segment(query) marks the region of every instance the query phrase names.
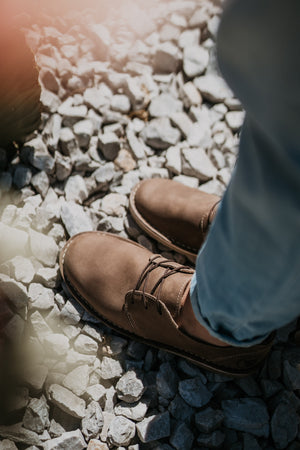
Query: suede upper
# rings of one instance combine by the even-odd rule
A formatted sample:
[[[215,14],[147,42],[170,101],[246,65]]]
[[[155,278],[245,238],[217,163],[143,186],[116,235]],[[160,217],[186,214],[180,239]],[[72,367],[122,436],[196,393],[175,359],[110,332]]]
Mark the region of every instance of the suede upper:
[[[245,375],[254,370],[260,365],[270,349],[271,341],[251,348],[217,347],[189,336],[178,327],[177,322],[183,302],[188,294],[191,279],[194,273],[193,269],[165,259],[159,255],[154,255],[142,246],[126,239],[101,232],[86,232],[75,236],[68,241],[60,256],[60,267],[62,276],[68,288],[75,298],[89,311],[109,326],[122,333],[189,359],[202,367],[222,373],[240,376]]]
[[[197,189],[188,187],[172,180],[158,179],[145,180],[138,184],[133,191],[130,198],[130,210],[134,218],[144,231],[148,232],[151,236],[168,246],[168,242],[177,247],[177,251],[188,252],[196,256],[205,238],[210,225],[215,215],[220,198],[216,195],[208,194]]]

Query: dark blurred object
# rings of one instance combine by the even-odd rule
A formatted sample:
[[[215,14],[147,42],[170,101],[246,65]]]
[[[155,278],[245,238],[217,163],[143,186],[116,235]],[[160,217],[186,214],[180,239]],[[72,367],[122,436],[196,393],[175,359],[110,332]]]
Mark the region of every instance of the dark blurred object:
[[[292,340],[296,345],[300,346],[300,318],[298,318],[296,329],[292,334],[291,336],[290,336]]]
[[[14,356],[15,353],[12,338],[7,336],[5,328],[14,315],[12,308],[8,299],[4,293],[0,289],[0,424],[5,423],[10,407],[10,401],[15,391],[17,373],[16,372],[16,362]]]
[[[40,96],[41,90],[38,80],[38,72],[33,54],[26,44],[25,38],[22,32],[10,27],[0,33],[0,139],[0,147],[6,147],[14,141],[22,143],[25,137],[32,132],[38,127],[40,120]]]

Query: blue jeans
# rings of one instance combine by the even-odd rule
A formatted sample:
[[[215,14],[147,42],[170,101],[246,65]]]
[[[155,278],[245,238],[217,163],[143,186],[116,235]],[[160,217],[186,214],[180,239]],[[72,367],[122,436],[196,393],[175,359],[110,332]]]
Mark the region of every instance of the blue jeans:
[[[194,312],[198,320],[214,336],[234,346],[251,346],[264,340],[270,332],[288,323],[300,315],[300,26],[300,0],[231,0],[224,11],[218,35],[218,55],[220,68],[227,82],[246,109],[246,116],[241,135],[238,161],[233,175],[205,244],[199,253],[191,288],[191,298]]]

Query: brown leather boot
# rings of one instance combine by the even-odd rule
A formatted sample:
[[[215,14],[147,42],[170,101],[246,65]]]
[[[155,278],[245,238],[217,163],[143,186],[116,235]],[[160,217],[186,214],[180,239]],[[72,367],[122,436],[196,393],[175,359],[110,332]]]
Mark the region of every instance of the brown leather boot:
[[[70,292],[81,304],[88,311],[111,328],[132,338],[183,357],[206,369],[232,376],[245,376],[259,368],[271,348],[272,336],[263,343],[249,348],[224,347],[213,345],[190,336],[177,325],[182,306],[189,293],[190,282],[194,272],[193,269],[165,259],[159,255],[154,255],[146,249],[134,242],[112,235],[100,232],[85,232],[72,237],[61,252],[60,259],[60,268],[63,279]]]
[[[130,211],[134,219],[141,228],[145,232],[168,248],[183,254],[193,261],[195,261],[197,254],[205,239],[210,225],[214,219],[220,199],[218,196],[199,191],[198,189],[188,187],[172,180],[164,179],[149,179],[141,182],[135,187],[131,194],[129,204]]]

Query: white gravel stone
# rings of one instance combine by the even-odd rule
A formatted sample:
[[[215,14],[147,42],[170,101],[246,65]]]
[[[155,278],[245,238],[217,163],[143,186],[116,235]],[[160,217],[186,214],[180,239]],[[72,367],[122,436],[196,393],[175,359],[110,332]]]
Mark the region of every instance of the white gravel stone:
[[[238,131],[242,126],[244,121],[245,113],[242,111],[230,111],[226,113],[225,118],[227,124],[231,129],[234,132]]]
[[[73,129],[74,133],[77,138],[79,146],[83,148],[87,148],[89,146],[90,140],[93,134],[94,130],[94,126],[92,121],[88,119],[87,119],[74,123]]]
[[[173,113],[170,117],[172,124],[178,128],[181,132],[184,137],[186,138],[190,135],[193,125],[193,123],[189,117],[185,112],[175,112],[177,113]]]
[[[35,281],[36,281],[40,283],[44,286],[52,289],[56,287],[57,283],[58,274],[58,270],[55,268],[46,268],[42,267],[36,272]]]
[[[57,406],[63,411],[73,417],[81,419],[85,416],[85,412],[86,406],[85,401],[77,396],[67,389],[57,384],[54,384],[49,387],[48,391],[50,398],[51,402]]]
[[[117,395],[119,399],[124,401],[128,403],[133,403],[139,400],[144,393],[145,389],[143,382],[138,376],[135,371],[128,371],[120,378],[116,386]]]
[[[72,171],[72,163],[70,158],[69,157],[65,157],[57,153],[55,157],[56,171],[57,180],[62,181],[68,178]]]
[[[200,42],[201,32],[200,28],[194,28],[196,29],[187,30],[183,31],[180,36],[178,43],[181,49],[188,48],[192,46],[198,46]]]
[[[107,440],[110,445],[121,446],[125,446],[129,445],[135,434],[135,424],[127,418],[121,416],[117,416],[111,421],[108,431]]]
[[[226,186],[227,186],[231,178],[231,170],[230,170],[226,167],[218,171],[217,178],[219,180]]]
[[[90,107],[97,111],[103,106],[108,105],[109,103],[109,97],[101,95],[101,89],[98,88],[100,87],[93,87],[85,90],[83,95],[85,103]]]
[[[194,81],[195,86],[198,88],[203,97],[212,102],[215,103],[223,102],[226,98],[233,96],[229,88],[225,82],[220,76],[212,74],[208,74],[197,78]]]
[[[45,349],[48,354],[53,356],[54,357],[59,357],[63,356],[68,352],[69,346],[69,340],[65,335],[56,333],[52,333],[52,334],[46,336],[42,338],[43,345]]]
[[[46,89],[42,89],[40,100],[46,111],[48,111],[51,113],[56,113],[58,109],[61,103],[61,102],[58,96],[54,93]]]
[[[76,202],[81,203],[88,197],[88,193],[85,181],[83,177],[79,175],[75,175],[70,177],[69,177],[66,183],[65,188],[65,194],[67,202],[72,202],[72,201]]]
[[[41,310],[46,310],[54,307],[54,294],[53,290],[49,289],[38,283],[31,283],[29,287],[28,292],[29,299],[31,303],[31,308],[33,308]]]
[[[25,369],[23,375],[25,383],[32,389],[35,391],[41,391],[43,387],[47,377],[48,373],[48,367],[45,365],[38,364],[40,365],[37,365],[31,366]]]
[[[132,106],[132,108],[137,110],[141,109],[145,107],[147,102],[145,98],[145,92],[141,87],[141,80],[137,77],[133,77],[135,78],[127,78],[124,83],[124,90],[125,92],[128,96],[131,102]]]
[[[172,115],[174,113],[182,111],[182,103],[172,95],[167,93],[163,93],[158,96],[152,99],[149,108],[149,112],[152,117],[163,117]]]
[[[66,128],[67,127],[71,126],[78,121],[85,118],[87,115],[88,110],[86,106],[84,105],[76,106],[72,106],[73,100],[70,96],[64,103],[62,103],[58,109],[59,115],[60,113],[63,117],[63,124]]]
[[[12,225],[14,219],[15,219],[18,208],[14,205],[8,205],[3,209],[1,217],[1,225]],[[0,186],[1,184],[1,177],[0,179]]]
[[[114,95],[112,98],[111,102],[111,106],[112,110],[117,111],[121,113],[126,114],[130,111],[131,107],[131,104],[129,98],[125,95]]]
[[[184,104],[185,108],[189,108],[192,106],[200,106],[202,103],[202,98],[198,90],[193,83],[193,82],[189,81],[182,86],[180,90],[180,95]]]
[[[82,450],[87,447],[87,445],[82,434],[79,429],[75,431],[72,431],[64,433],[60,436],[56,438],[52,439],[48,441],[44,444],[44,450]]]
[[[135,135],[133,131],[127,128],[127,130],[126,134],[130,150],[132,151],[133,155],[137,160],[145,158],[145,152],[146,150],[144,142],[139,138]]]
[[[121,402],[115,407],[114,411],[116,415],[120,415],[125,417],[136,422],[140,422],[144,419],[148,409],[150,401],[148,400],[141,400],[141,401],[134,403],[129,404],[125,402]]]
[[[22,283],[18,282],[6,275],[0,273],[0,288],[18,310],[21,310],[27,303],[28,299],[28,295],[26,287]]]
[[[3,333],[11,340],[19,343],[23,337],[24,332],[25,328],[25,322],[23,318],[21,318],[19,314],[15,314],[8,322],[3,330]]]
[[[181,56],[180,58],[180,53],[177,47],[173,44],[169,42],[164,43],[159,45],[159,47],[157,48],[154,60],[154,68],[157,73],[166,73],[177,72],[180,62]]]
[[[16,257],[9,261],[9,264],[11,272],[12,277],[17,281],[19,281],[25,284],[26,284],[30,283],[33,279],[35,274],[35,270],[33,265],[30,259],[20,256],[16,256]]]
[[[120,149],[120,142],[118,137],[115,133],[109,132],[102,134],[100,133],[98,137],[98,141],[99,147],[101,150],[106,159],[110,161],[114,160],[117,156]]]
[[[49,119],[46,124],[44,128],[42,133],[43,137],[46,141],[47,146],[55,151],[57,148],[58,143],[61,129],[62,119],[60,115],[58,114],[53,114]]]
[[[204,116],[203,120],[201,122],[197,122],[191,125],[190,132],[187,138],[188,144],[192,147],[198,147],[205,148],[205,149],[210,147],[212,141],[211,136],[211,132],[209,120],[207,116]]]
[[[33,256],[34,256],[42,263],[47,266],[53,267],[55,265],[58,253],[58,247],[56,243],[52,237],[44,235],[44,234],[37,232],[33,230],[29,230],[29,234],[30,248],[32,252]]]
[[[76,368],[66,375],[66,376],[63,381],[63,386],[72,391],[75,395],[82,396],[85,392],[87,388],[89,381],[89,377],[90,369],[88,365],[83,365]]]
[[[85,213],[83,208],[79,205],[72,201],[64,203],[61,209],[61,218],[63,222],[70,237],[81,232],[88,231],[93,231],[93,225],[88,215]]]
[[[15,443],[12,441],[8,439],[3,439],[0,443],[0,450],[18,450],[18,449]]]
[[[31,178],[31,183],[38,193],[42,195],[42,197],[45,197],[49,188],[50,183],[49,180],[47,173],[44,171],[40,171],[42,172],[39,172]]]
[[[91,400],[98,402],[100,402],[100,404],[102,404],[106,396],[106,389],[100,384],[96,384],[88,387],[85,394],[88,399]]]
[[[232,111],[236,111],[234,110],[240,111],[242,110],[242,106],[240,102],[237,98],[231,97],[226,99],[225,99],[224,103],[227,108]]]
[[[26,255],[28,242],[29,237],[27,232],[8,226],[0,222],[0,236],[1,250],[0,261],[6,261],[18,255]]]
[[[92,438],[98,438],[100,434],[103,427],[104,422],[102,410],[98,402],[92,401],[87,407],[85,416],[82,420],[81,425],[82,432],[86,439],[88,440]]]
[[[93,365],[96,359],[96,355],[89,355],[81,353],[78,352],[72,349],[70,349],[67,354],[66,357],[66,364],[71,367],[77,366],[81,364],[83,365],[85,364],[89,365]]]
[[[61,317],[65,324],[70,325],[74,325],[78,324],[81,319],[81,315],[82,315],[78,309],[74,306],[72,302],[68,301],[67,301],[63,307],[61,311]]]
[[[200,149],[182,149],[182,166],[183,174],[189,176],[196,177],[202,181],[206,181],[214,177],[217,173],[217,169],[212,163],[207,155],[203,149],[199,148]]]
[[[102,188],[107,188],[109,182],[110,183],[111,182],[115,174],[115,170],[114,163],[110,162],[105,164],[98,169],[94,172],[93,176],[95,179],[99,188],[104,187]]]
[[[90,337],[89,337],[82,334],[77,337],[77,338],[74,343],[74,349],[79,352],[88,355],[95,355],[98,351],[98,344],[95,340]]]
[[[162,42],[171,41],[178,41],[178,40],[180,36],[180,29],[179,27],[172,24],[167,23],[161,28],[160,33],[160,39]]]
[[[39,446],[41,442],[40,437],[37,433],[30,430],[28,430],[22,426],[22,421],[14,425],[4,426],[5,425],[0,426],[0,434],[2,438],[8,438],[8,439],[18,443],[27,444],[28,446],[33,445]]]
[[[215,15],[209,20],[207,26],[210,37],[214,40],[216,40],[217,36],[217,34],[220,22],[220,18],[219,17]]]
[[[199,184],[199,182],[198,178],[184,175],[178,175],[173,178],[173,180],[181,183],[189,187],[194,188],[198,188]]]
[[[125,213],[125,208],[126,208],[128,204],[128,200],[126,196],[124,195],[111,193],[111,194],[106,195],[102,200],[101,205],[101,211],[105,212],[108,215],[110,215],[118,217],[122,217]]]
[[[38,311],[35,311],[30,317],[29,321],[37,337],[42,340],[44,337],[48,336],[53,333],[51,329]]]
[[[123,370],[120,361],[104,356],[101,362],[100,373],[100,375],[103,380],[112,380],[116,378],[120,378],[123,374]]]
[[[179,146],[171,146],[173,147],[169,147],[166,153],[166,165],[165,163],[166,168],[170,170],[174,174],[178,175],[180,174],[182,169],[181,160],[181,150]]]
[[[141,133],[141,136],[147,145],[155,149],[160,150],[168,149],[167,148],[178,143],[180,139],[180,133],[177,129],[172,127],[169,118],[165,117],[155,119],[151,120],[145,127]]]
[[[35,398],[31,399],[26,409],[23,419],[23,426],[28,429],[37,433],[43,433],[44,429],[49,427],[50,423],[49,418],[49,407],[44,396],[40,398]]]
[[[100,329],[99,329],[96,327],[89,324],[85,324],[83,328],[82,327],[82,332],[86,334],[91,337],[99,343],[102,343],[103,341],[103,334]]]
[[[68,156],[73,153],[73,152],[78,146],[75,136],[71,129],[67,127],[60,129],[60,146],[61,150],[64,155]]]
[[[185,73],[187,77],[192,78],[200,75],[204,73],[208,65],[209,59],[209,54],[207,50],[197,44],[196,46],[187,46],[184,48],[183,59],[183,68]]]

